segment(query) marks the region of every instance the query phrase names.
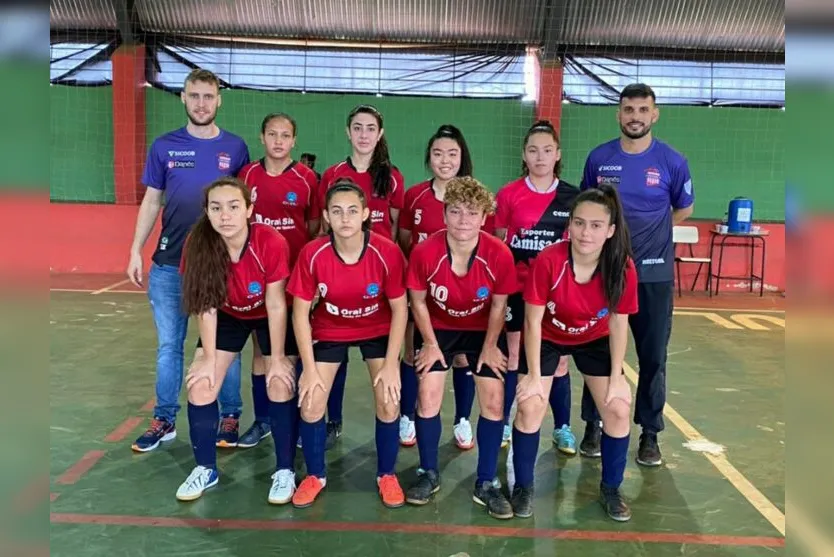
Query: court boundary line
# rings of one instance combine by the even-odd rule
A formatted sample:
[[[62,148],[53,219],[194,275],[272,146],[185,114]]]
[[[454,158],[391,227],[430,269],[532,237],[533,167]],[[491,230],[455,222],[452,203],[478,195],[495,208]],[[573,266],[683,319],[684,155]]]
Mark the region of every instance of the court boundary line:
[[[786,532],[785,515],[732,464],[724,454],[716,455],[704,452],[703,454],[719,472],[783,537]],[[684,436],[688,441],[703,440],[707,439],[689,422],[667,402],[663,412],[668,419]],[[629,380],[636,386],[640,375],[628,363],[624,362],[625,373]]]
[[[290,519],[278,519],[178,518],[166,516],[149,516],[104,514],[54,513],[50,514],[50,524],[88,524],[145,527],[192,528],[221,530],[288,531],[319,532],[352,532],[394,534],[421,534],[478,536],[498,538],[549,539],[601,542],[652,543],[728,546],[784,547],[785,538],[773,536],[743,536],[658,532],[643,532],[608,530],[578,530],[545,528],[424,523],[321,521]]]
[[[124,279],[103,288],[95,290],[90,293],[92,295],[98,295],[105,292],[111,291],[118,287],[130,282],[130,279]]]

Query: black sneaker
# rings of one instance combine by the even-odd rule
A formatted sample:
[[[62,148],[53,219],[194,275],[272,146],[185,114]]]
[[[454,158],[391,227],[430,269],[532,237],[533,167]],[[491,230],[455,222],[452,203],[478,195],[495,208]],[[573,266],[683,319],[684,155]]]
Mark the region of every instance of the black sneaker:
[[[645,466],[654,467],[662,465],[662,455],[658,443],[656,434],[647,433],[643,433],[640,438],[639,448],[636,460],[638,464]]]
[[[478,504],[486,507],[489,515],[498,519],[510,519],[514,516],[513,507],[498,487],[492,482],[483,482],[475,488],[473,495],[473,501]]]
[[[342,434],[342,422],[328,422],[326,426],[326,433],[325,450],[330,450],[335,444],[337,440]]]
[[[579,452],[583,456],[591,458],[597,458],[601,457],[601,438],[602,430],[598,422],[587,422],[585,432],[579,448]]]
[[[259,442],[271,434],[271,428],[269,423],[261,421],[255,421],[239,438],[237,446],[240,448],[249,448],[257,446]]]
[[[629,507],[623,498],[618,488],[610,488],[601,483],[600,488],[600,502],[608,516],[612,519],[619,522],[625,522],[630,520],[632,515]]]
[[[433,470],[429,470],[419,474],[416,483],[407,489],[406,496],[406,502],[413,505],[425,505],[430,501],[433,494],[437,493],[440,489],[440,480],[438,472]]]
[[[216,436],[216,447],[231,448],[237,447],[239,439],[239,417],[234,414],[221,415]]]
[[[525,487],[515,486],[512,493],[511,499],[511,503],[515,516],[521,518],[530,518],[533,514],[534,487]]]

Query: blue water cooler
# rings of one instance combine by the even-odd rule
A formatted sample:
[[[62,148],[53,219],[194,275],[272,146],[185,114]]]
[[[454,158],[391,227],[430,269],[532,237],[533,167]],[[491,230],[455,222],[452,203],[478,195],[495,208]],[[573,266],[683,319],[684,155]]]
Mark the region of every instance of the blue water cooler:
[[[749,233],[751,229],[751,225],[753,220],[753,200],[742,197],[737,197],[730,201],[729,205],[727,223],[729,233]]]

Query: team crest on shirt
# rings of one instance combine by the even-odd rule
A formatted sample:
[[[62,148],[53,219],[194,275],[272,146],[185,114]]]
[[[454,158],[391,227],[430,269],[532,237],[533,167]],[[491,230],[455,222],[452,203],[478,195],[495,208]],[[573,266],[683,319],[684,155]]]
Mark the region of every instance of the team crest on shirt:
[[[297,204],[298,200],[298,194],[295,192],[291,191],[286,193],[285,198],[285,204],[294,206]]]
[[[476,293],[476,297],[478,301],[481,301],[486,299],[489,295],[489,288],[486,286],[482,286],[477,289]]]
[[[259,295],[263,292],[262,285],[256,281],[251,281],[248,286],[248,291],[250,295],[255,296]]]
[[[231,165],[231,159],[230,154],[223,152],[217,154],[218,169],[224,171],[230,169]]]
[[[661,174],[659,170],[653,167],[651,167],[645,170],[646,176],[646,186],[650,187],[659,186],[661,178]]]
[[[380,287],[378,283],[372,282],[367,285],[366,290],[366,298],[372,298],[378,296],[380,292]]]
[[[607,308],[603,308],[598,312],[596,317],[599,319],[601,319],[605,317],[609,313]]]

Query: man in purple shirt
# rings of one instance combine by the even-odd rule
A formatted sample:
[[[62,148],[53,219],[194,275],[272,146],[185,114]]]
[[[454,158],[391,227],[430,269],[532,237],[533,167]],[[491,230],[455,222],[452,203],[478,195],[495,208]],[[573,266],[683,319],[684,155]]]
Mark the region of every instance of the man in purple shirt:
[[[629,318],[638,358],[639,372],[634,421],[643,428],[636,462],[646,466],[658,466],[663,462],[656,435],[665,428],[662,414],[666,399],[666,370],[667,348],[671,332],[674,288],[674,247],[672,241],[672,229],[691,215],[694,207],[694,194],[687,159],[668,145],[652,137],[651,129],[659,117],[655,94],[646,84],[630,84],[621,93],[617,115],[621,133],[620,137],[596,147],[587,157],[580,189],[606,184],[616,186],[621,196],[639,280],[638,293],[639,312]],[[599,426],[599,418],[589,392],[586,387],[583,393],[582,416],[587,425],[580,449],[581,455],[600,457],[600,443],[605,443],[605,437]]]
[[[218,127],[214,121],[221,102],[218,79],[211,71],[196,69],[186,79],[181,97],[188,119],[186,126],[158,137],[150,147],[142,179],[146,189],[138,214],[127,274],[132,283],[141,288],[143,283],[142,249],[161,210],[162,214],[162,228],[148,275],[148,294],[158,338],[156,369],[156,405],[150,427],[132,445],[133,451],[146,452],[155,449],[161,442],[176,438],[175,419],[180,408],[179,397],[183,378],[184,350],[188,319],[181,306],[181,279],[179,267],[184,241],[190,229],[202,213],[203,189],[220,176],[235,176],[249,161],[248,147],[241,138]],[[242,402],[240,394],[240,359],[239,355],[228,371],[219,395],[222,417],[217,439],[218,446],[236,446]]]

